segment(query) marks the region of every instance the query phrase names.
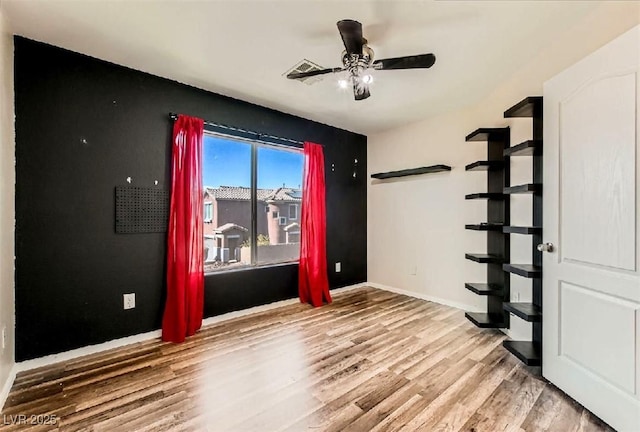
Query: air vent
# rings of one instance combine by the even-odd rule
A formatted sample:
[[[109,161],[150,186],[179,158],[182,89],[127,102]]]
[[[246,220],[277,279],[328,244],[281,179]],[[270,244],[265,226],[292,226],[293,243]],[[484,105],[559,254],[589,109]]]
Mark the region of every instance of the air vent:
[[[301,61],[292,68],[284,73],[283,76],[285,76],[291,73],[298,73],[314,71],[324,69],[324,68],[306,59],[304,59]],[[307,83],[305,84],[311,85],[321,80],[323,76],[315,76],[299,79],[296,81]]]

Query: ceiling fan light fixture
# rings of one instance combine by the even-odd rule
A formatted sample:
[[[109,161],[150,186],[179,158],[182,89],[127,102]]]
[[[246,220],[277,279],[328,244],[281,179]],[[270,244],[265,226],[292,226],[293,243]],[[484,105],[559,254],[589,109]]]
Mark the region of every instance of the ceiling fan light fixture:
[[[374,80],[369,71],[376,70],[425,69],[432,67],[436,59],[433,53],[374,60],[374,51],[368,45],[368,41],[362,34],[362,23],[351,19],[346,19],[336,22],[344,47],[341,58],[342,67],[338,67],[315,70],[310,72],[292,71],[285,76],[289,79],[304,80],[311,77],[345,72],[350,77],[337,80],[336,84],[340,89],[345,90],[351,85],[356,102],[371,97],[369,89]]]

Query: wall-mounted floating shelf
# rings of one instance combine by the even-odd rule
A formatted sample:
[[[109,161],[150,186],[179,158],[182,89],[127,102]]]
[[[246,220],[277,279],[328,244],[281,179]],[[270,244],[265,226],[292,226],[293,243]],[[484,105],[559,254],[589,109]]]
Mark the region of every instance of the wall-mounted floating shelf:
[[[536,266],[529,264],[503,264],[503,270],[507,272],[515,274],[527,278],[540,278],[542,275],[542,271],[541,267]]]
[[[383,179],[411,176],[438,172],[451,171],[452,168],[449,166],[440,164],[426,167],[421,167],[409,169],[379,173],[372,174],[371,178],[382,180]]]
[[[476,161],[476,162],[466,165],[465,168],[466,171],[486,171],[499,170],[504,167],[504,161]]]
[[[519,117],[530,118],[538,116],[542,109],[542,96],[531,96],[524,99],[504,112],[504,118],[515,118]]]
[[[500,139],[509,134],[509,128],[479,128],[471,133],[465,137],[465,142],[488,142],[496,139]]]
[[[503,224],[499,223],[481,223],[479,224],[469,224],[465,225],[465,229],[479,231],[498,231],[503,232]]]
[[[521,185],[513,186],[504,188],[503,193],[506,194],[526,194],[537,193],[541,192],[542,188],[542,184],[525,184]]]
[[[501,264],[505,262],[504,257],[498,255],[490,254],[484,254],[466,253],[464,258],[475,262],[482,263]]]
[[[481,328],[507,328],[508,326],[504,320],[504,316],[500,314],[477,313],[475,312],[466,312],[464,316],[468,319],[478,327]]]
[[[498,285],[493,284],[479,283],[465,283],[465,288],[473,292],[478,295],[485,296],[502,296],[502,287]]]
[[[508,197],[502,193],[476,193],[472,194],[469,194],[465,195],[465,199],[468,200],[478,199],[497,200],[506,200],[504,199]]]
[[[504,309],[509,312],[515,315],[528,322],[536,322],[541,321],[542,316],[540,308],[532,303],[522,303],[504,303]]]
[[[503,226],[503,233],[516,234],[522,234],[526,235],[539,234],[542,232],[542,227],[532,227],[512,226]]]
[[[541,366],[541,347],[537,344],[527,341],[522,341],[506,340],[502,342],[505,349],[506,349],[528,366]]]
[[[511,157],[514,156],[527,156],[540,155],[542,148],[542,142],[538,140],[529,140],[515,146],[508,148],[504,150],[503,155]]]

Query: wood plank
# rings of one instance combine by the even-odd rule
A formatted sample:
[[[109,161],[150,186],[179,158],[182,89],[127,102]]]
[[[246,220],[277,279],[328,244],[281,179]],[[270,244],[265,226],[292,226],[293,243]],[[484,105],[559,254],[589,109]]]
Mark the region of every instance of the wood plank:
[[[55,425],[35,425],[27,429],[19,425],[3,425],[2,430],[127,431],[167,431],[238,430],[403,431],[513,430],[518,431],[611,431],[609,427],[553,386],[537,378],[500,345],[506,336],[499,331],[478,329],[465,318],[461,310],[369,287],[336,294],[333,304],[318,308],[297,304],[223,321],[202,329],[183,344],[168,344],[155,339],[19,373],[2,412],[3,416],[54,414],[59,418]]]

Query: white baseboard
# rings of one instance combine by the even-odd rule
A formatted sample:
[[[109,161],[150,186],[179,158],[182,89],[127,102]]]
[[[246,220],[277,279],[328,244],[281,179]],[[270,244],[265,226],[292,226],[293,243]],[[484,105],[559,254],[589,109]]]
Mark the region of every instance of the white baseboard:
[[[94,345],[90,345],[84,347],[63,352],[16,363],[17,372],[21,372],[49,365],[60,362],[68,361],[83,356],[98,353],[104,351],[154,339],[161,337],[161,330],[155,330],[149,332],[126,337],[117,339]]]
[[[21,362],[15,364],[12,371],[14,379],[17,373],[49,365],[60,362],[68,361],[79,357],[129,345],[140,342],[156,339],[161,337],[161,330],[155,330],[149,332],[113,340],[99,344],[84,347],[60,353]],[[202,327],[207,326],[231,319],[265,311],[288,305],[299,303],[299,298],[292,298],[246,309],[227,313],[220,315],[207,318],[203,320]],[[331,290],[332,293],[339,293],[366,286],[368,285],[363,283]],[[13,384],[13,378],[11,382],[8,386],[7,394]],[[4,403],[4,399],[0,400]]]
[[[209,325],[215,324],[226,320],[261,312],[266,311],[280,307],[299,303],[300,302],[299,298],[292,298],[254,307],[207,318],[203,320],[203,327]],[[339,293],[367,286],[367,283],[361,283],[344,287],[334,289],[330,290],[332,294]]]
[[[444,305],[453,307],[461,310],[473,312],[482,312],[475,306],[469,305],[437,297],[432,296],[417,292],[405,290],[373,282],[370,282],[365,285],[375,288],[420,299],[425,300]]]
[[[3,409],[11,389],[15,380],[18,369],[16,364],[14,363],[4,384],[0,393],[0,409]]]

